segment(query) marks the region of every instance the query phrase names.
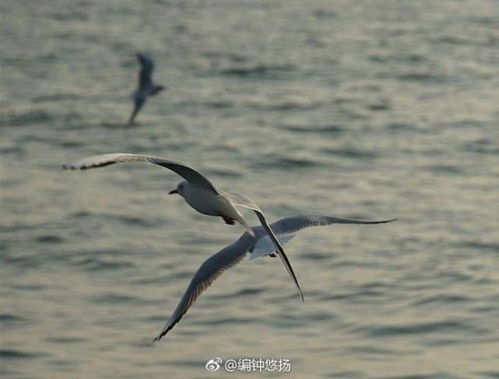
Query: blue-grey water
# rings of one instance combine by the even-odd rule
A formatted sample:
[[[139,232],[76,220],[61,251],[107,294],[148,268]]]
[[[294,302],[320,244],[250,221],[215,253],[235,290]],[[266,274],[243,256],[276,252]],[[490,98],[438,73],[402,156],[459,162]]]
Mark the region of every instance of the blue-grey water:
[[[292,372],[281,375],[296,378],[499,378],[499,2],[491,0],[459,1],[376,1],[84,0],[15,0],[2,2],[1,31],[1,376],[7,378],[168,378],[236,377],[237,373],[208,374],[204,365],[211,358],[290,358]],[[306,303],[301,303],[279,259],[245,261],[222,275],[166,338],[152,347],[151,342],[171,314],[190,279],[203,260],[237,238],[243,229],[194,212],[181,198],[166,195],[180,180],[174,173],[146,164],[119,165],[81,173],[61,170],[60,165],[91,154],[121,151],[152,154],[190,164],[207,175],[220,187],[247,194],[260,204],[271,221],[297,214],[323,214],[370,219],[399,218],[396,223],[372,226],[342,225],[306,230],[285,248],[305,291]],[[129,96],[136,86],[138,50],[156,57],[155,81],[169,87],[146,104],[135,127],[124,127],[132,108]],[[258,222],[251,213],[245,213],[254,225]]]

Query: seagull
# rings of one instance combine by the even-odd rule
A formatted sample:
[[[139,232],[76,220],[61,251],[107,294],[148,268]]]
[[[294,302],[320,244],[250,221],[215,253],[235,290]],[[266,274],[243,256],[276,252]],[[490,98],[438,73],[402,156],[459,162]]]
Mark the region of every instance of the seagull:
[[[274,256],[275,247],[261,226],[252,227],[254,233],[251,235],[246,232],[237,240],[210,257],[202,264],[195,274],[175,310],[170,318],[154,341],[158,341],[168,333],[182,318],[200,295],[205,290],[226,270],[240,262],[249,252],[251,255],[250,260],[267,255]],[[308,227],[335,224],[380,224],[395,221],[396,219],[383,220],[379,221],[366,221],[326,216],[297,216],[293,217],[284,218],[270,225],[272,229],[283,245],[290,241],[295,235],[300,230]]]
[[[164,86],[154,84],[152,80],[152,75],[154,68],[154,60],[148,55],[140,53],[135,53],[141,66],[138,81],[138,89],[133,93],[132,98],[134,102],[134,108],[128,122],[129,126],[133,124],[136,116],[145,103],[147,97],[154,96],[165,88]]]
[[[247,196],[218,189],[205,177],[194,169],[180,163],[153,156],[127,153],[113,153],[87,157],[68,165],[63,165],[63,169],[82,170],[106,166],[119,163],[145,161],[170,169],[186,180],[179,183],[175,189],[168,194],[179,194],[193,208],[202,214],[221,217],[226,224],[232,225],[236,222],[240,223],[250,235],[254,235],[254,229],[251,228],[237,208],[241,207],[251,209],[256,215],[265,231],[275,247],[280,258],[298,290],[301,300],[304,301],[304,296],[293,269],[280,243],[268,223],[263,212],[257,204]]]

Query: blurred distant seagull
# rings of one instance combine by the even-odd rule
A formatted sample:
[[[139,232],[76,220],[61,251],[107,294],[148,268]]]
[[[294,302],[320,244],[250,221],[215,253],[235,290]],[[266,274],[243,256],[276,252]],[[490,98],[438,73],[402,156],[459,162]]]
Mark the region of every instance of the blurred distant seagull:
[[[252,228],[255,236],[245,233],[237,240],[209,258],[204,262],[195,274],[188,287],[172,315],[160,333],[153,341],[157,341],[167,334],[180,320],[201,294],[205,290],[227,269],[238,263],[246,256],[247,252],[251,253],[251,259],[267,255],[272,255],[275,249],[268,236],[260,226]],[[299,230],[307,227],[334,224],[376,224],[387,223],[396,220],[394,219],[378,221],[364,221],[326,216],[298,216],[285,218],[271,224],[271,227],[280,240],[281,244],[285,244],[292,239]]]
[[[132,98],[134,102],[134,108],[129,119],[129,125],[133,124],[136,116],[145,103],[147,98],[150,96],[154,96],[165,88],[164,86],[154,84],[152,80],[152,74],[154,70],[154,61],[149,55],[138,53],[136,55],[141,66],[138,81],[138,89],[133,93]]]
[[[262,211],[256,203],[245,195],[223,191],[215,188],[209,180],[192,168],[176,162],[153,156],[124,153],[115,153],[92,156],[82,159],[70,165],[63,165],[64,169],[82,170],[126,162],[146,161],[169,169],[186,179],[178,184],[177,188],[169,192],[169,194],[178,194],[183,197],[188,204],[200,213],[212,216],[219,216],[228,224],[240,223],[253,235],[253,231],[236,207],[238,206],[250,209],[254,211],[267,234],[272,241],[287,270],[295,284],[303,301],[303,294],[293,269],[282,247],[268,224]]]

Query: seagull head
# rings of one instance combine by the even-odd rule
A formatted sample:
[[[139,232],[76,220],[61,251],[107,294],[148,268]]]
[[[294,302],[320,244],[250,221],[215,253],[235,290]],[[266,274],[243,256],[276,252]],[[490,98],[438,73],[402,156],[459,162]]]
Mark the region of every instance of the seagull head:
[[[184,192],[184,188],[186,184],[186,181],[183,181],[178,184],[176,189],[170,191],[169,194],[180,194],[178,195],[183,196]]]

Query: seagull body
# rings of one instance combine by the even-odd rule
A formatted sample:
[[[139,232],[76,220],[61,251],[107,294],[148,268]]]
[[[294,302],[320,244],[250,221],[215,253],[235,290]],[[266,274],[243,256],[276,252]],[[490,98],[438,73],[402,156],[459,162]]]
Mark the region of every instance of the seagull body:
[[[136,116],[145,103],[148,97],[155,96],[159,92],[163,90],[165,86],[154,84],[152,80],[152,74],[154,70],[154,62],[151,56],[137,52],[137,58],[141,66],[138,81],[138,88],[132,95],[132,99],[134,102],[134,108],[129,119],[129,125],[133,124]]]
[[[222,217],[225,223],[232,225],[237,221],[250,232],[252,233],[252,230],[244,218],[234,205],[230,201],[227,197],[220,193],[220,191],[215,192],[203,188],[190,185],[188,181],[181,181],[175,190],[169,191],[169,194],[180,194],[190,206],[199,212],[206,215]]]
[[[115,153],[87,157],[69,165],[63,165],[64,169],[81,170],[106,166],[119,163],[145,161],[170,169],[185,179],[177,185],[176,189],[172,190],[168,194],[180,194],[190,206],[202,214],[221,217],[228,224],[240,223],[247,230],[250,235],[254,235],[254,228],[251,228],[237,208],[238,206],[250,209],[255,213],[267,235],[273,244],[286,269],[294,282],[303,301],[303,293],[290,263],[279,241],[268,224],[264,214],[257,204],[247,196],[216,189],[208,179],[195,170],[180,163],[153,156],[124,153]]]
[[[226,270],[240,262],[249,252],[251,255],[251,259],[273,254],[275,250],[275,246],[262,226],[253,227],[253,236],[246,232],[237,240],[209,258],[203,263],[195,274],[188,287],[172,315],[154,341],[158,341],[170,331],[180,320],[201,294],[205,290]],[[290,241],[299,230],[309,227],[336,224],[376,224],[387,223],[396,220],[394,219],[377,221],[368,221],[356,220],[327,216],[297,216],[282,219],[270,225],[272,229],[282,245]]]

